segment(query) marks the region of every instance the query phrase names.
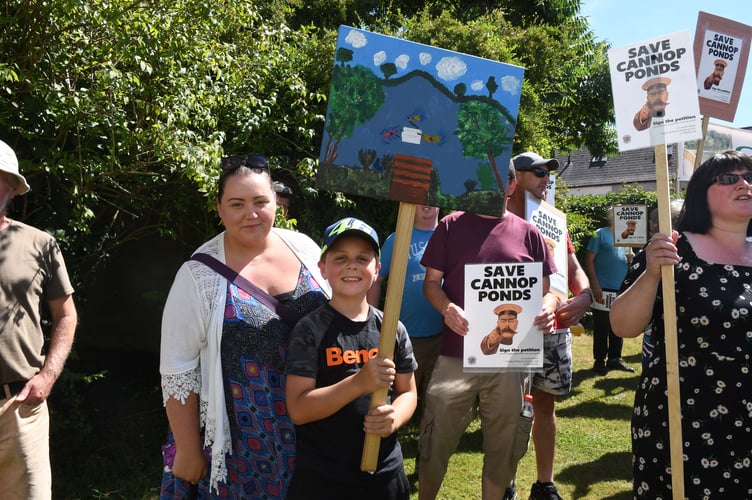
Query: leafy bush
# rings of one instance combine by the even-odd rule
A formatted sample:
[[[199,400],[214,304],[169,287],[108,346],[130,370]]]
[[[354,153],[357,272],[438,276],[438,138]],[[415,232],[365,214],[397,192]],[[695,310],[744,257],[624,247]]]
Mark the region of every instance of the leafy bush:
[[[638,184],[625,185],[623,191],[614,191],[603,194],[590,194],[574,196],[566,196],[566,189],[557,193],[556,206],[567,214],[567,224],[573,244],[579,256],[586,247],[589,239],[597,229],[607,225],[607,216],[611,207],[618,204],[647,204],[648,214],[657,204],[657,197],[655,192],[645,190]]]

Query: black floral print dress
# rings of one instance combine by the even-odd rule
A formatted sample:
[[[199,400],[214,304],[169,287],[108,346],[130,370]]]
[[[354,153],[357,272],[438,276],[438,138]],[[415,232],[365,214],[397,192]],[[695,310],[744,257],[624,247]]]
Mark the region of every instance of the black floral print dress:
[[[687,239],[682,235],[677,245],[682,262],[675,267],[675,278],[684,472],[684,496],[689,499],[722,498],[727,500],[752,498],[752,379],[750,375],[752,344],[752,268],[748,267],[710,263],[698,258]],[[633,453],[634,499],[672,499],[669,438],[662,294],[660,285],[653,315],[654,327],[652,337],[655,347],[647,361],[636,392],[631,428]],[[637,256],[624,281],[624,290],[645,270],[645,257],[643,253]]]

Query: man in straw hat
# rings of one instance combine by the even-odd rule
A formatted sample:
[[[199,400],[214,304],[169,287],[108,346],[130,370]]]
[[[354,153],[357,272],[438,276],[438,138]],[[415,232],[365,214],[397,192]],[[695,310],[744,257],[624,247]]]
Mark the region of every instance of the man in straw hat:
[[[0,481],[3,499],[50,499],[52,495],[49,450],[49,416],[46,400],[61,371],[72,346],[78,316],[72,297],[73,291],[60,249],[52,235],[7,217],[8,205],[14,196],[26,194],[30,188],[24,176],[20,174],[16,154],[6,143],[0,141],[0,281],[0,301],[3,305],[0,317]],[[43,355],[45,337],[42,328],[43,303],[48,307],[51,324],[48,333],[50,342]]]
[[[641,88],[646,91],[647,95],[646,103],[642,107],[634,116],[633,123],[636,130],[641,131],[650,128],[652,117],[662,118],[665,114],[665,109],[668,104],[668,91],[667,86],[671,83],[671,79],[664,77],[658,77],[646,81]]]

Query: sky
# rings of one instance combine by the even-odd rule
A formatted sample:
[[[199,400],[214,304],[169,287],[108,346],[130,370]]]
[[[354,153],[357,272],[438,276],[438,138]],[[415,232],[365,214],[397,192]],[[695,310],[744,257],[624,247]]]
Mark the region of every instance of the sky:
[[[591,28],[598,40],[607,40],[612,47],[619,47],[677,32],[688,30],[693,43],[699,11],[734,20],[747,25],[752,25],[752,11],[749,7],[749,0],[723,0],[714,2],[706,0],[582,0],[581,14],[587,17]],[[743,127],[752,126],[752,60],[748,60],[746,75],[740,99],[733,122],[711,118],[710,122],[733,127]]]

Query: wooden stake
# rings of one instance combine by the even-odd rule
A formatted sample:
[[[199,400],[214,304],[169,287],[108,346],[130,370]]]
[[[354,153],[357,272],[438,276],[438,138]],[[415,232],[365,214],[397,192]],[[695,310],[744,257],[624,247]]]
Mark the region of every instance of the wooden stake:
[[[670,460],[671,466],[673,499],[684,500],[683,444],[681,422],[681,405],[678,366],[678,349],[674,273],[673,265],[662,265],[661,269],[665,338],[665,348],[668,401],[669,433],[670,439]],[[671,235],[672,231],[667,153],[666,144],[655,146],[657,191],[659,218],[659,228],[660,232]]]
[[[702,121],[702,135],[698,143],[697,150],[695,156],[694,170],[696,170],[702,162],[702,157],[704,153],[704,147],[709,121],[709,115],[704,115]]]
[[[393,358],[396,338],[396,330],[399,319],[402,297],[406,275],[409,247],[411,239],[416,207],[414,203],[400,202],[391,263],[385,298],[383,320],[381,330],[379,348],[379,356]],[[361,463],[361,471],[374,473],[377,467],[380,444],[380,435],[367,433],[365,437]],[[386,404],[389,389],[385,388],[371,394],[370,409]]]

